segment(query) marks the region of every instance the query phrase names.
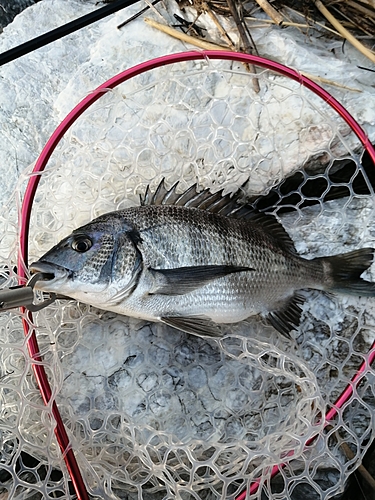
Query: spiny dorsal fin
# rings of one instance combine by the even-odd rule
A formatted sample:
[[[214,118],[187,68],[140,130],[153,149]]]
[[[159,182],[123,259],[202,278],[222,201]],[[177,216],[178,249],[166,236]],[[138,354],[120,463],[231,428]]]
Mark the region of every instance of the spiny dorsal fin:
[[[168,195],[175,191],[175,189],[178,184],[178,182],[175,183],[170,190],[167,190],[165,186],[164,178],[163,178],[156,189],[155,193],[152,193],[148,184],[144,195],[142,196],[140,193],[140,200],[141,206],[151,205],[174,204],[172,203],[168,203]]]
[[[290,237],[281,224],[273,215],[268,215],[257,211],[251,205],[245,204],[241,204],[239,201],[243,194],[244,188],[248,182],[248,179],[235,193],[223,195],[223,189],[215,193],[213,193],[207,188],[199,192],[197,184],[190,186],[186,191],[181,194],[177,194],[178,181],[168,190],[165,185],[163,178],[153,194],[148,185],[144,197],[140,196],[142,206],[149,205],[171,205],[195,208],[238,219],[248,220],[255,224],[259,225],[262,229],[270,234],[278,243],[291,252],[296,253],[294,244]]]
[[[163,178],[153,194],[148,185],[144,195],[140,195],[140,202],[142,206],[149,205],[174,205],[197,208],[215,213],[220,213],[224,215],[229,215],[236,209],[242,208],[238,201],[243,193],[243,189],[248,181],[245,182],[235,193],[231,194],[223,195],[223,190],[213,193],[207,188],[199,192],[197,184],[192,185],[184,192],[180,194],[176,193],[178,181],[168,190],[165,186],[165,182]]]
[[[276,217],[270,214],[266,214],[253,210],[247,212],[242,218],[258,225],[262,228],[262,230],[272,236],[275,240],[279,246],[282,246],[290,252],[297,254],[293,241],[287,232],[282,225],[276,218]],[[234,215],[230,214],[231,218]]]

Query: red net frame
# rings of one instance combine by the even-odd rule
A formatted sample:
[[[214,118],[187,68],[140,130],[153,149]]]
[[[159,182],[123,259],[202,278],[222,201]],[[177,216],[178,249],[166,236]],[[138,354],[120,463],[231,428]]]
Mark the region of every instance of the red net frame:
[[[18,263],[19,283],[24,285],[27,275],[29,227],[30,217],[34,199],[40,179],[40,174],[45,168],[53,152],[61,139],[67,131],[82,114],[86,110],[104,94],[127,80],[147,71],[163,66],[181,62],[203,59],[215,59],[228,60],[251,64],[267,69],[296,81],[313,92],[331,106],[349,126],[358,138],[371,159],[375,166],[375,150],[366,133],[350,113],[333,97],[324,89],[314,82],[297,71],[279,63],[258,56],[224,51],[190,51],[160,57],[137,65],[118,74],[105,82],[83,99],[64,119],[51,136],[36,162],[27,186],[23,200],[19,225],[19,248]],[[23,322],[24,332],[28,340],[28,347],[35,376],[45,405],[50,406],[53,417],[56,422],[55,433],[78,499],[88,499],[88,493],[57,406],[55,401],[51,398],[52,392],[46,373],[42,364],[36,334],[33,324],[32,313],[23,310]],[[335,417],[338,411],[347,401],[375,358],[375,340],[363,362],[344,391],[323,418],[326,426]],[[260,480],[255,480],[250,487],[249,493],[255,493],[260,485]],[[275,466],[271,472],[271,477],[277,474],[280,466]],[[244,491],[236,500],[244,500],[248,492]],[[313,442],[313,438],[308,441],[307,446]]]

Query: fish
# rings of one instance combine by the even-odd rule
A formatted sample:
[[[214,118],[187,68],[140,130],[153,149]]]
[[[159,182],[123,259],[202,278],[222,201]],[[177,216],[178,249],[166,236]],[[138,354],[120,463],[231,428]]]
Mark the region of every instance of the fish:
[[[222,325],[237,323],[255,315],[265,318],[280,333],[288,337],[300,324],[303,305],[307,298],[307,290],[320,290],[326,293],[343,293],[371,297],[375,296],[375,283],[362,279],[360,275],[372,265],[375,249],[368,247],[332,256],[306,259],[298,254],[291,238],[275,215],[258,211],[250,204],[242,203],[243,185],[232,195],[224,195],[223,190],[213,193],[209,189],[199,190],[196,183],[179,195],[177,182],[168,190],[163,179],[153,193],[148,186],[140,201],[140,205],[104,214],[75,230],[30,266],[30,274],[43,273],[44,279],[36,282],[35,288],[45,292],[56,293],[102,309],[153,322],[161,322],[190,334],[215,337],[222,337]]]

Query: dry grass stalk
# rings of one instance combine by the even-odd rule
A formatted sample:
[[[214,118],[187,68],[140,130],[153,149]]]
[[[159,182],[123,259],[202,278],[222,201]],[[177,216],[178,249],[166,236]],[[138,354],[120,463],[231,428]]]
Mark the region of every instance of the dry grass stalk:
[[[144,0],[146,4],[156,15],[162,19],[163,19],[163,17],[150,1],[151,0]]]
[[[367,4],[365,5],[370,5],[374,10],[375,8],[375,0],[360,0],[361,2]]]
[[[149,25],[179,40],[193,45],[205,50],[231,50],[231,48],[227,46],[223,46],[216,44],[188,35],[177,30],[169,26],[167,26],[149,18],[145,18],[144,21]]]
[[[234,0],[227,0],[227,3],[234,21],[237,27],[243,47],[244,52],[251,54],[252,52],[252,46],[246,31],[244,23],[239,14],[237,10],[237,7]]]
[[[184,42],[189,43],[200,48],[204,50],[235,50],[230,46],[223,46],[216,44],[211,43],[196,37],[191,36],[181,32],[171,27],[161,24],[154,20],[149,18],[145,18],[144,21],[149,25],[179,40]],[[256,77],[252,80],[254,88],[254,91],[259,92],[260,89],[258,80]],[[255,73],[255,69],[253,65],[249,65],[245,64],[251,72]]]
[[[373,489],[373,493],[375,493],[375,480],[364,466],[360,463],[357,470],[370,487]],[[339,440],[339,436],[337,430],[333,435],[335,436],[338,443],[345,455],[347,459],[352,460],[356,456],[346,442]],[[332,431],[333,427],[331,425],[327,425],[326,428],[328,431]]]
[[[375,11],[372,10],[365,7],[358,3],[351,0],[347,0],[346,3],[348,5],[365,15],[374,19],[375,19]]]
[[[246,16],[246,20],[249,21],[255,21],[260,23],[262,23],[258,25],[254,25],[250,26],[254,29],[255,28],[263,28],[271,24],[276,24],[274,23],[276,22],[271,19],[261,19],[254,17],[250,17]],[[282,25],[285,27],[289,27],[302,28],[308,29],[312,27],[311,25],[304,23],[299,23],[288,21],[283,21]]]
[[[305,76],[311,80],[321,83],[340,88],[346,90],[354,92],[363,92],[359,89],[350,87],[347,86],[334,81],[326,78],[313,75],[312,74],[301,71],[300,73],[304,76]]]
[[[284,19],[282,15],[267,1],[269,0],[255,0],[257,3],[262,9],[274,22],[276,24],[280,26],[283,24]]]
[[[202,7],[205,12],[209,15],[222,36],[226,41],[227,42],[229,47],[233,50],[235,50],[235,45],[226,31],[222,26],[219,21],[217,17],[208,4],[204,1],[202,3]]]
[[[249,39],[247,30],[246,25],[244,21],[240,16],[237,10],[234,0],[227,0],[227,3],[230,10],[235,23],[239,32],[240,37],[242,42],[244,46],[243,48],[245,53],[252,54],[252,46]],[[256,77],[252,79],[253,88],[256,93],[260,92],[259,80]],[[250,64],[245,64],[245,66],[250,72],[255,74],[256,72],[254,65]]]
[[[351,34],[328,10],[323,4],[320,0],[315,0],[315,4],[318,9],[324,16],[340,34],[350,42],[353,46],[374,63],[375,63],[375,55],[372,51],[368,49]]]
[[[370,5],[374,10],[375,8],[375,0],[361,0],[361,3],[363,3],[367,5]]]
[[[300,12],[290,7],[286,6],[283,7],[286,8],[292,12],[293,13],[305,19],[310,22],[311,22],[311,25],[309,25],[310,28],[316,25],[322,28],[336,36],[341,37],[341,35],[338,31],[334,30],[331,28],[320,22],[315,20],[307,15],[303,14]]]
[[[355,19],[351,18],[347,15],[341,10],[334,6],[332,6],[333,11],[334,10],[340,15],[346,19],[348,28],[357,29],[369,36],[371,36],[371,33]],[[342,24],[344,24],[344,21],[341,21]]]

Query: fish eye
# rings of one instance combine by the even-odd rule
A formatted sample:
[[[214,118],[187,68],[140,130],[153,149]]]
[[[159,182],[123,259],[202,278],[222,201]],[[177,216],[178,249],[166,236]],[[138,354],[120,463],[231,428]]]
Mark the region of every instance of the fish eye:
[[[86,236],[81,235],[75,238],[72,243],[71,246],[72,249],[80,253],[83,253],[87,251],[92,247],[92,243],[91,239]]]

